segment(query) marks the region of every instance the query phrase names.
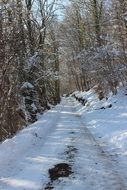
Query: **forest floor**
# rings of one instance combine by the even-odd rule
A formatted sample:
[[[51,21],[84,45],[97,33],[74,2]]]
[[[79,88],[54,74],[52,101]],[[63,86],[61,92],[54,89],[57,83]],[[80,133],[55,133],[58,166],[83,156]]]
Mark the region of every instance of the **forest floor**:
[[[3,142],[0,146],[0,190],[51,190],[49,189],[59,190],[127,190],[124,178],[126,178],[126,174],[120,171],[120,164],[118,164],[117,155],[111,155],[111,151],[106,150],[103,146],[104,142],[101,142],[102,135],[106,132],[102,133],[99,141],[94,134],[95,123],[93,123],[93,131],[88,127],[91,126],[88,121],[83,120],[83,107],[72,96],[67,98],[62,98],[61,103],[54,108],[43,115],[39,120],[29,127],[23,130],[14,137]]]

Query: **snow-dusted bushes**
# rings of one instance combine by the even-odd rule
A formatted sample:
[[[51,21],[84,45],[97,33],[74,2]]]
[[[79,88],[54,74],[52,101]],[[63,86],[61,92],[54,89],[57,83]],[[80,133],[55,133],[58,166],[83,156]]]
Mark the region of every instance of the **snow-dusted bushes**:
[[[54,0],[49,2],[48,1],[35,5],[39,7],[34,10],[35,2],[31,1],[32,0],[22,2],[21,0],[17,1],[13,0],[7,1],[2,0],[0,4],[0,141],[15,134],[18,130],[24,127],[30,123],[36,121],[38,114],[43,113],[45,109],[50,109],[49,104],[56,104],[60,101],[59,90],[59,69],[58,48],[58,44],[56,40],[55,24],[57,24],[54,18],[54,6],[55,2]],[[39,10],[36,14],[36,10]],[[50,65],[48,64],[50,59]]]
[[[70,91],[77,89],[80,91],[83,90],[88,90],[95,86],[100,99],[103,99],[111,90],[113,94],[117,94],[117,88],[122,82],[123,86],[127,81],[127,68],[126,64],[127,60],[127,47],[126,38],[127,40],[126,32],[125,13],[124,15],[126,2],[121,3],[119,0],[116,1],[112,0],[110,4],[107,5],[106,1],[97,0],[93,0],[83,1],[74,0],[66,10],[66,15],[61,27],[64,53],[63,57],[68,68],[68,75],[70,80],[68,80]]]

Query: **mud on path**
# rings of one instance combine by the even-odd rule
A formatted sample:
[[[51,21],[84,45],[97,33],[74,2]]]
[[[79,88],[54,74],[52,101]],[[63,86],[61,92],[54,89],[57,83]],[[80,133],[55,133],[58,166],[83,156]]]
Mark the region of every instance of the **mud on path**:
[[[68,178],[71,176],[72,177],[74,173],[73,169],[74,159],[76,154],[78,150],[72,145],[67,145],[66,148],[66,150],[61,154],[64,158],[65,156],[66,163],[62,163],[56,164],[52,169],[51,167],[48,171],[49,178],[49,182],[46,185],[44,189],[47,190],[54,189],[55,187],[54,182],[60,183],[60,179],[65,178],[65,177]],[[74,138],[75,132],[72,131],[69,133],[70,137],[70,143],[72,143],[75,138],[75,136]]]
[[[43,189],[47,190],[54,189],[54,182],[58,181],[56,182],[58,182],[61,177],[61,179],[67,177],[69,178],[74,172],[72,168],[73,168],[75,153],[76,155],[77,149],[75,147],[71,146],[67,146],[67,150],[63,153],[63,156],[66,156],[66,161],[68,161],[68,163],[62,163],[56,164],[52,169],[51,167],[48,171],[49,177],[49,182],[47,183],[45,188]]]

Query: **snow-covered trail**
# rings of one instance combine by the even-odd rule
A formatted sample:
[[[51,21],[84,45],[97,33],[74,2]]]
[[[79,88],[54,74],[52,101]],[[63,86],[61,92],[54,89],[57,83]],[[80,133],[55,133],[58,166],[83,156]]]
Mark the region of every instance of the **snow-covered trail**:
[[[44,190],[46,189],[63,190],[123,190],[127,189],[124,185],[120,176],[115,170],[111,162],[96,142],[93,137],[89,131],[82,122],[80,115],[76,111],[78,104],[73,98],[63,98],[61,103],[56,109],[52,110],[43,116],[40,123],[46,127],[49,129],[47,133],[45,133],[45,138],[42,134],[41,129],[39,134],[35,132],[34,141],[32,138],[29,142],[26,148],[22,150],[19,155],[13,155],[12,156],[10,152],[10,158],[4,158],[6,162],[0,159],[2,165],[0,165],[0,190]],[[67,164],[69,167],[68,171],[58,171],[61,172],[68,172],[68,177],[61,177],[57,179],[50,179],[49,170],[53,169],[57,164]]]

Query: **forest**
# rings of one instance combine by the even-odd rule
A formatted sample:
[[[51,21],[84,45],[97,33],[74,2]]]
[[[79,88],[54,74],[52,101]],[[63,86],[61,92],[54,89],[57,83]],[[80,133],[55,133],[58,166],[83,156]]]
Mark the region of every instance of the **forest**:
[[[109,92],[117,95],[117,87],[121,85],[125,86],[127,81],[127,0],[71,0],[66,4],[59,0],[1,0],[0,3],[0,141],[12,136],[18,131],[36,121],[40,115],[46,110],[59,103],[62,95],[71,93],[76,90],[81,91],[87,91],[94,87],[100,100],[107,96]]]

